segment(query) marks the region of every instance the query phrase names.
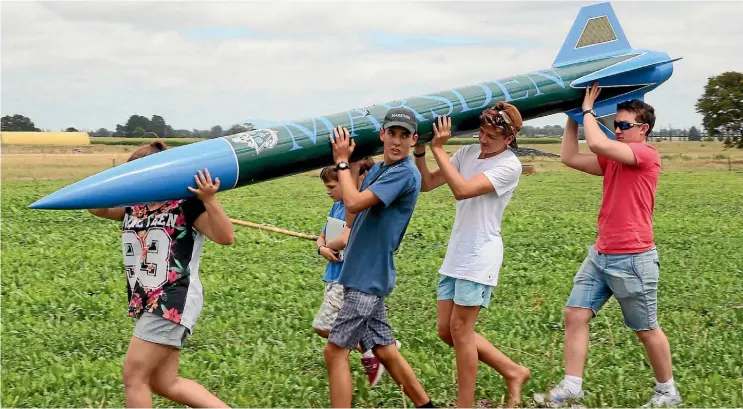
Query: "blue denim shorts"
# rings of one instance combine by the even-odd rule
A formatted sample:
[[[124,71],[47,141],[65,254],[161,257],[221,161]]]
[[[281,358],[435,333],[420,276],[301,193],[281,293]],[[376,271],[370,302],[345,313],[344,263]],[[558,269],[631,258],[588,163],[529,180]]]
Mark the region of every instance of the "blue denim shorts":
[[[571,307],[590,308],[595,316],[612,295],[616,298],[622,310],[625,325],[635,331],[650,330],[658,327],[657,314],[657,299],[660,263],[656,248],[644,252],[632,254],[603,254],[598,252],[593,245],[589,247],[588,254],[574,278],[574,285],[566,306]]]
[[[462,279],[441,275],[438,285],[437,292],[437,300],[453,300],[456,305],[465,306],[480,306],[487,308],[491,296],[492,286],[482,284]]]

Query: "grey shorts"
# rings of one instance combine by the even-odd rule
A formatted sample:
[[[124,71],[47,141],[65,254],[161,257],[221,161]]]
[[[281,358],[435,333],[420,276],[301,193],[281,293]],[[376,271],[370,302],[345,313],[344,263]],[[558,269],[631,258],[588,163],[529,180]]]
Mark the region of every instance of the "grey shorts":
[[[181,350],[189,334],[189,330],[184,326],[166,319],[162,317],[145,311],[137,320],[134,330],[134,336],[143,340],[159,344],[171,346]]]
[[[384,298],[378,296],[345,287],[343,304],[329,335],[329,342],[352,351],[359,343],[364,353],[376,345],[393,345],[394,341],[391,328],[388,323]]]
[[[312,323],[313,327],[319,330],[325,330],[329,331],[332,327],[335,320],[342,306],[344,295],[344,290],[342,285],[336,282],[326,282],[323,301]]]

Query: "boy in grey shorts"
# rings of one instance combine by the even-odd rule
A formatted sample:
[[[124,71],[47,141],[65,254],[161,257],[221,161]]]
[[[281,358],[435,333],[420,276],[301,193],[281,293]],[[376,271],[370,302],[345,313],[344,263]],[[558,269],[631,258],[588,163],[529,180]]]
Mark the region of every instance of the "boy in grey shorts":
[[[360,189],[358,189],[348,164],[355,145],[346,128],[337,127],[330,139],[346,211],[354,215],[344,263],[338,280],[344,287],[344,302],[332,328],[324,352],[329,378],[331,407],[351,407],[353,388],[348,359],[351,350],[360,344],[362,351],[372,351],[416,407],[434,407],[410,366],[397,349],[388,321],[384,301],[394,287],[396,276],[393,255],[398,248],[416,205],[421,182],[420,174],[409,156],[410,147],[417,142],[417,121],[413,112],[405,108],[393,108],[387,112],[380,134],[383,145],[384,162],[375,164],[365,177]]]
[[[324,338],[328,338],[330,330],[343,304],[343,286],[337,282],[344,261],[339,258],[339,251],[345,248],[351,228],[347,227],[344,235],[329,242],[328,243],[326,235],[327,222],[317,240],[317,252],[328,261],[323,278],[325,285],[323,301],[312,323],[315,333]],[[336,170],[331,166],[323,169],[319,175],[325,187],[328,195],[334,202],[327,216],[341,220],[346,220],[346,214],[342,198]],[[385,368],[370,350],[363,352],[357,344],[354,349],[362,353],[361,361],[368,379],[372,387],[377,385],[385,372]],[[369,158],[365,158],[351,165],[354,175],[359,174],[359,179],[363,180],[364,175],[375,163]]]

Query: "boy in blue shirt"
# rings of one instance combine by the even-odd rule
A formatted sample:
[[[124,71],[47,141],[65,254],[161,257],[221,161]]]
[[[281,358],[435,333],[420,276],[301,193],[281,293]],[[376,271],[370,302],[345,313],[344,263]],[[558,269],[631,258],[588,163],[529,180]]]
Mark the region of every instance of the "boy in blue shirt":
[[[354,215],[344,261],[338,281],[344,288],[344,302],[330,331],[324,352],[329,378],[331,407],[351,407],[353,388],[348,357],[358,344],[364,352],[371,350],[416,407],[434,407],[412,369],[397,348],[388,322],[384,301],[394,288],[396,273],[393,257],[399,246],[416,205],[421,183],[420,173],[409,156],[410,149],[417,141],[417,121],[413,112],[406,108],[393,108],[387,112],[380,134],[384,149],[384,160],[370,169],[359,190],[348,164],[355,145],[346,128],[337,127],[330,139],[342,196],[346,211]]]

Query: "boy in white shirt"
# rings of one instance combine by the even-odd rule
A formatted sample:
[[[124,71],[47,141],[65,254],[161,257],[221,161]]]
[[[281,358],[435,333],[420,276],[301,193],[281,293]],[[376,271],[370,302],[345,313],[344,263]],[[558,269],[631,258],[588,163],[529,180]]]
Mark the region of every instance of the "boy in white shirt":
[[[500,373],[507,382],[509,397],[508,406],[513,407],[520,402],[521,389],[530,376],[529,369],[515,363],[473,330],[480,307],[488,307],[492,289],[496,285],[503,258],[503,245],[500,233],[503,213],[518,184],[522,166],[518,158],[507,146],[516,147],[516,135],[521,128],[522,118],[516,107],[501,100],[493,107],[484,111],[480,117],[479,143],[461,147],[450,159],[443,148],[451,133],[451,118],[439,117],[434,125],[434,138],[429,145],[439,168],[429,172],[425,159],[425,145],[419,145],[414,150],[415,162],[422,176],[421,191],[427,192],[447,183],[457,200],[455,220],[444,261],[439,271],[441,277],[438,286],[438,334],[443,341],[454,346],[457,359],[458,407],[473,407],[478,361],[482,361]]]

